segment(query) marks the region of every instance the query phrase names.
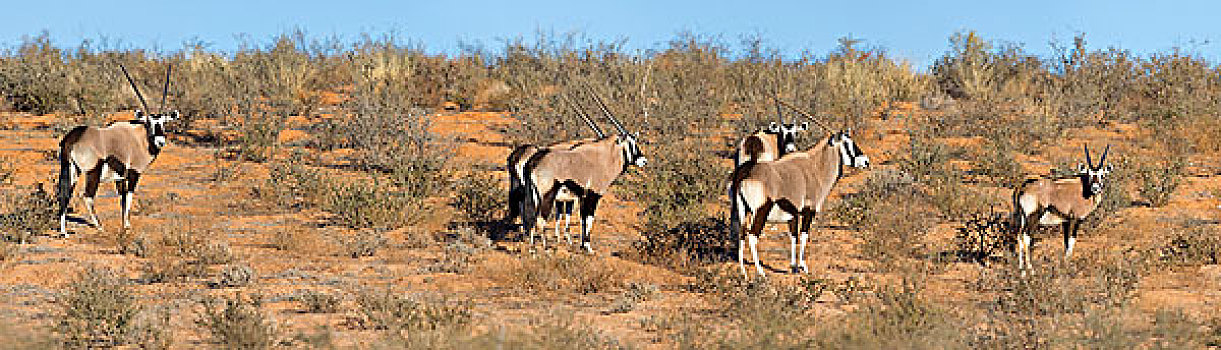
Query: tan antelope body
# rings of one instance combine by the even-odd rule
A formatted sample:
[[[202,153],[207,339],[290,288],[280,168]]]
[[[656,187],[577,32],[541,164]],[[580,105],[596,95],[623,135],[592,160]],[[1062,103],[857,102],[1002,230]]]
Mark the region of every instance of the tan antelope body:
[[[526,182],[525,169],[528,161],[541,150],[569,150],[580,145],[605,138],[605,134],[599,126],[595,123],[589,117],[567,94],[562,94],[563,99],[597,136],[597,138],[589,138],[559,142],[543,147],[532,145],[520,145],[513,150],[508,157],[506,168],[510,175],[509,208],[508,215],[501,221],[507,225],[511,225],[515,219],[521,215],[526,204],[527,191],[528,187]],[[561,226],[566,239],[571,212],[575,210],[578,198],[565,188],[557,192],[555,201],[561,203],[562,209],[556,211],[556,237],[560,238]],[[559,222],[559,216],[563,216],[563,226]]]
[[[541,147],[534,145],[521,145],[515,148],[507,160],[507,166],[510,176],[509,207],[509,213],[503,221],[506,224],[512,224],[515,219],[521,215],[527,194],[527,186],[523,175],[528,160],[541,150],[568,150],[580,145],[598,140],[594,138],[586,138],[584,139],[565,141]],[[555,201],[562,203],[560,207],[567,207],[556,211],[556,234],[558,240],[561,230],[559,215],[563,217],[562,231],[567,234],[571,213],[576,207],[578,198],[565,189],[558,192]]]
[[[529,159],[523,172],[528,195],[523,212],[523,223],[525,231],[529,232],[532,245],[535,227],[542,228],[554,205],[555,199],[561,191],[567,191],[578,198],[580,219],[582,227],[581,242],[586,252],[592,252],[590,241],[590,231],[598,203],[614,181],[631,165],[643,166],[648,162],[637,146],[637,135],[628,132],[610,112],[600,98],[593,95],[603,113],[619,131],[617,135],[578,145],[569,149],[541,149]]]
[[[86,182],[82,196],[88,211],[91,225],[102,230],[94,209],[94,198],[100,182],[115,182],[121,204],[123,229],[130,228],[130,212],[132,197],[141,175],[145,173],[167,142],[164,123],[175,119],[179,116],[177,111],[159,114],[146,114],[138,109],[135,114],[137,120],[113,123],[103,128],[83,126],[78,126],[65,135],[59,144],[60,171],[57,186],[57,197],[59,209],[60,233],[66,236],[67,213],[71,197],[78,179],[83,175]],[[168,92],[170,71],[167,67],[166,83],[162,101],[164,106],[164,95]],[[143,98],[136,89],[137,96],[146,108]],[[136,84],[127,76],[134,89]]]
[[[842,166],[866,167],[870,163],[868,159],[855,144],[848,132],[839,132],[829,136],[807,151],[790,153],[773,162],[747,162],[735,170],[730,179],[729,197],[731,202],[731,229],[738,235],[739,243],[738,257],[742,273],[746,275],[744,256],[745,247],[748,241],[757,272],[760,276],[764,275],[757,253],[757,237],[768,221],[784,221],[789,223],[791,248],[790,257],[793,272],[809,271],[804,261],[804,252],[811,225],[816,214],[821,211],[828,195],[842,174]],[[743,223],[748,224],[747,229],[743,231]]]
[[[1032,179],[1026,181],[1014,191],[1013,201],[1014,205],[1013,215],[1014,227],[1018,234],[1017,250],[1019,267],[1024,270],[1032,268],[1030,260],[1031,233],[1038,226],[1062,225],[1065,248],[1064,259],[1071,258],[1072,253],[1080,223],[1097,208],[1101,200],[1101,192],[1105,183],[1105,176],[1111,172],[1111,166],[1105,163],[1109,147],[1104,151],[1098,165],[1092,164],[1087,145],[1085,149],[1088,167],[1079,164],[1077,176],[1067,178],[1054,178]]]

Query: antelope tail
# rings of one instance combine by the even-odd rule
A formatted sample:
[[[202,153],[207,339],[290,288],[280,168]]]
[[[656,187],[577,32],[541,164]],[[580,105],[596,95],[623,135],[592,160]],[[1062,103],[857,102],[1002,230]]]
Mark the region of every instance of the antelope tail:
[[[1012,201],[1013,207],[1010,220],[1010,228],[1015,234],[1020,233],[1020,231],[1025,225],[1026,215],[1024,214],[1024,210],[1021,206],[1020,199],[1023,190],[1026,186],[1027,181],[1022,181],[1014,184],[1013,189]]]
[[[67,212],[71,195],[72,196],[75,183],[74,175],[75,167],[71,160],[71,153],[75,144],[84,133],[87,127],[81,126],[74,129],[67,134],[61,142],[58,156],[60,164],[60,170],[55,192],[59,208],[58,208],[60,216]]]

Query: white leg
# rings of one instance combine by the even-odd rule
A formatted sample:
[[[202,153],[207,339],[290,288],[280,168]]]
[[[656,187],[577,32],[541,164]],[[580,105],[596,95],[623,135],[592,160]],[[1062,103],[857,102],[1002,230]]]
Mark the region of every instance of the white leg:
[[[130,218],[130,214],[132,202],[132,192],[127,192],[121,195],[122,215],[122,220],[123,228],[127,229],[131,228]]]
[[[594,254],[590,241],[591,239],[590,233],[594,219],[594,216],[590,216],[582,218],[582,246],[588,254]]]
[[[761,263],[757,251],[757,245],[758,237],[755,235],[748,236],[748,241],[755,266],[756,270],[760,277],[765,277],[765,274],[761,266]]]
[[[797,272],[798,267],[797,258],[797,238],[795,234],[789,233],[790,243],[790,264],[791,272]]]
[[[68,233],[66,230],[66,211],[64,214],[60,215],[59,222],[60,228],[60,232],[64,237],[68,237]]]
[[[1031,250],[1032,238],[1028,233],[1023,233],[1021,238],[1023,247],[1025,269],[1029,270],[1033,268],[1031,262],[1032,258],[1030,250]]]
[[[744,258],[746,246],[746,241],[743,239],[739,239],[738,250],[738,258],[740,269],[745,279],[750,279],[746,271]]]
[[[563,232],[564,238],[566,243],[570,245],[571,243],[571,237],[569,228],[570,226],[570,220],[572,212],[577,210],[575,209],[576,204],[574,202],[571,206],[572,210],[568,213],[564,215]],[[557,238],[557,244],[558,242],[558,236]]]
[[[1026,277],[1025,263],[1024,263],[1026,251],[1025,242],[1024,235],[1025,237],[1024,229],[1021,227],[1018,228],[1019,232],[1016,241],[1016,247],[1015,249],[1017,264],[1022,277]]]
[[[104,231],[103,227],[101,226],[94,207],[94,199],[91,197],[86,197],[83,199],[85,206],[86,206],[90,216],[91,224],[100,231]]]
[[[800,248],[798,258],[798,262],[801,272],[805,273],[809,271],[808,267],[805,260],[805,253],[807,242],[809,237],[809,233],[804,232],[800,234]]]
[[[1076,241],[1076,237],[1069,237],[1067,241],[1066,249],[1065,254],[1065,258],[1066,260],[1070,258],[1071,258],[1074,246]]]
[[[557,210],[555,220],[554,233],[557,243],[561,237],[561,222],[560,217],[564,215],[561,210]],[[562,202],[557,202],[557,209],[561,208],[560,206]]]

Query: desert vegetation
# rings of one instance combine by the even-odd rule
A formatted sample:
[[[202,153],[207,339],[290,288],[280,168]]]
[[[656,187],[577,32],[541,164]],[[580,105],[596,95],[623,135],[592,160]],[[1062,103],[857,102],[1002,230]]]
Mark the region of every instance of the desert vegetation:
[[[0,250],[1,336],[32,346],[190,348],[198,347],[547,348],[809,348],[1221,347],[1221,320],[1215,311],[1221,278],[1218,212],[1221,197],[1221,67],[1186,49],[1140,55],[1118,47],[1091,47],[1085,34],[1052,45],[1051,56],[1032,55],[1021,46],[967,31],[949,36],[945,54],[924,70],[858,38],[842,38],[835,50],[783,57],[757,34],[734,39],[683,32],[647,51],[628,50],[624,42],[545,33],[438,55],[399,35],[367,34],[352,41],[295,32],[248,40],[233,52],[198,43],[157,51],[95,41],[58,47],[46,32],[0,49]],[[808,274],[769,273],[768,280],[743,280],[736,270],[736,238],[729,229],[725,190],[737,139],[775,119],[774,93],[838,127],[853,128],[856,141],[875,162],[869,170],[847,170],[812,232]],[[506,203],[505,159],[514,144],[541,144],[592,136],[560,98],[566,92],[599,117],[583,86],[601,95],[630,130],[637,130],[650,165],[629,170],[600,204],[594,239],[600,254],[588,255],[568,246],[532,252],[512,226],[501,222]],[[172,141],[141,183],[131,231],[116,228],[117,200],[98,200],[105,233],[73,223],[71,239],[57,237],[52,188],[57,140],[74,125],[100,125],[129,118],[139,104],[118,70],[122,63],[144,91],[159,91],[166,65],[176,69],[166,104],[184,116],[168,126]],[[1062,261],[1058,227],[1036,234],[1034,274],[1022,277],[1015,266],[1008,220],[1012,188],[1028,176],[1073,173],[1084,145],[1110,145],[1113,168],[1099,209],[1085,222],[1074,259]],[[777,226],[763,234],[761,255],[766,267],[783,267],[788,249],[787,228]],[[813,131],[797,141],[803,150],[822,139]]]

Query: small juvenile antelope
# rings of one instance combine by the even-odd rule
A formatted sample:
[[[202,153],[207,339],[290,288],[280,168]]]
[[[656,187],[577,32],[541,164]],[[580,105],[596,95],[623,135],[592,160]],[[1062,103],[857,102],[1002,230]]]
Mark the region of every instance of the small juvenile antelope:
[[[84,173],[86,182],[83,195],[84,202],[89,214],[90,224],[99,230],[103,230],[98,220],[94,207],[94,199],[100,181],[114,181],[120,197],[123,229],[131,228],[130,217],[131,202],[141,174],[145,173],[167,143],[164,124],[179,117],[178,112],[149,114],[137,109],[135,113],[136,120],[113,123],[103,128],[83,126],[78,126],[65,135],[59,145],[60,169],[56,192],[59,206],[60,233],[67,237],[66,223],[67,213],[73,191],[79,176]],[[124,74],[135,91],[143,107],[147,110],[147,105],[134,82],[121,65]],[[171,69],[167,67],[166,78],[161,107],[164,107],[165,96],[168,92]]]
[[[1061,225],[1065,244],[1064,259],[1071,258],[1080,222],[1095,210],[1101,201],[1101,194],[1105,184],[1105,178],[1113,168],[1105,161],[1111,145],[1106,146],[1097,165],[1092,162],[1088,144],[1084,148],[1086,164],[1078,164],[1078,175],[1067,178],[1044,178],[1027,180],[1014,191],[1013,200],[1013,217],[1014,227],[1019,236],[1017,243],[1018,264],[1024,276],[1026,270],[1032,268],[1030,260],[1031,232],[1039,226]]]
[[[748,162],[737,168],[730,177],[729,197],[731,204],[731,228],[739,240],[738,259],[743,277],[748,277],[745,266],[744,251],[748,241],[757,274],[764,276],[756,247],[759,234],[768,221],[783,221],[789,224],[791,249],[790,254],[792,272],[808,272],[804,254],[811,226],[816,214],[820,212],[831,190],[842,175],[844,164],[860,168],[869,166],[869,159],[852,140],[850,131],[840,131],[830,135],[806,151],[790,153],[773,162]],[[742,226],[743,222],[749,225],[745,232]],[[798,238],[800,238],[800,250],[798,250]]]
[[[561,95],[565,101],[575,112],[594,132],[597,137],[572,140],[556,143],[541,147],[534,145],[521,145],[515,148],[507,159],[507,169],[510,175],[509,208],[508,215],[501,221],[507,225],[512,224],[517,217],[521,216],[527,195],[527,187],[523,173],[527,161],[535,154],[542,150],[567,150],[583,144],[599,140],[606,137],[602,129],[566,95]],[[560,204],[556,214],[555,234],[559,240],[561,231],[560,216],[564,217],[562,228],[566,238],[571,214],[576,208],[578,198],[564,187],[556,194],[556,201]]]

